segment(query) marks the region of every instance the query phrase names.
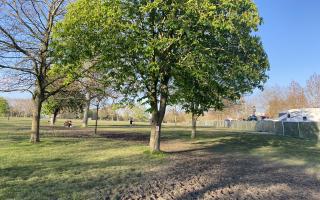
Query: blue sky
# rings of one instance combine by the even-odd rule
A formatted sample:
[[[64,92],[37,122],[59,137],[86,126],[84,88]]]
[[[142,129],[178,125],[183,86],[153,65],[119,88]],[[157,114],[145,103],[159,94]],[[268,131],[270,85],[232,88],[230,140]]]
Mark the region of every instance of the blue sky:
[[[288,85],[293,80],[298,81],[301,85],[305,85],[306,80],[314,73],[320,73],[320,0],[254,0],[258,7],[260,14],[264,19],[264,23],[260,28],[258,35],[260,35],[269,58],[271,69],[269,73],[270,78],[265,86],[271,86],[275,85],[284,86]],[[0,93],[0,96],[4,96],[12,98],[28,97],[30,94],[18,94],[20,93],[6,94]]]
[[[260,14],[264,18],[264,23],[260,28],[259,34],[261,37],[266,51],[269,57],[271,68],[269,74],[270,78],[266,85],[271,86],[276,84],[282,86],[287,85],[293,80],[298,81],[301,85],[305,85],[306,80],[314,73],[320,73],[320,0],[254,0],[258,6]]]

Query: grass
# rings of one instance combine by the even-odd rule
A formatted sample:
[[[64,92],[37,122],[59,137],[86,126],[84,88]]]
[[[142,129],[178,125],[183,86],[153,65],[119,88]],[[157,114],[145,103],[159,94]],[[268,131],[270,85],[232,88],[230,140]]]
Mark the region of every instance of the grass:
[[[47,126],[47,121],[42,121],[42,142],[35,145],[28,143],[30,123],[30,119],[12,119],[8,121],[4,118],[0,118],[0,199],[99,199],[108,194],[109,191],[116,191],[120,188],[138,181],[142,174],[158,167],[165,166],[171,154],[164,153],[158,154],[149,154],[146,145],[146,141],[132,141],[124,139],[110,139],[93,135],[93,121],[88,129],[80,129],[80,121],[75,121],[72,129],[62,129],[63,120],[58,121],[58,126],[54,129]],[[167,148],[176,147],[177,152],[201,147],[212,153],[236,153],[240,155],[252,155],[268,160],[299,166],[310,173],[320,173],[320,147],[318,142],[313,140],[304,140],[286,137],[248,133],[234,130],[230,131],[226,129],[214,130],[210,128],[199,128],[198,138],[194,140],[189,139],[191,131],[186,127],[175,127],[166,125],[163,129],[162,137],[164,144],[170,142]],[[144,123],[138,123],[132,128],[128,126],[128,122],[119,123],[107,122],[100,122],[99,134],[107,133],[120,134],[149,135],[149,126]],[[70,133],[90,135],[85,137],[74,137]],[[188,144],[187,149],[183,145],[180,149],[180,144]]]
[[[160,164],[164,159],[164,155],[152,155],[144,152],[148,150],[144,145],[131,142],[112,140],[96,137],[91,138],[43,137],[40,144],[33,145],[28,142],[29,135],[27,130],[20,131],[20,126],[29,124],[30,120],[12,120],[9,122],[1,120],[0,159],[0,199],[81,199],[100,198],[96,196],[103,193],[111,187],[116,187],[122,182],[134,181],[146,170]]]

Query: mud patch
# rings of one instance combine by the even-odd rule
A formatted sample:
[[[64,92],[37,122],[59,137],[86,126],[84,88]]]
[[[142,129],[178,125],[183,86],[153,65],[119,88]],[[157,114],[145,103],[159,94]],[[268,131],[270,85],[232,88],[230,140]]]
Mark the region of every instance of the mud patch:
[[[138,182],[133,182],[123,187],[120,186],[113,190],[107,192],[106,199],[111,199],[115,198],[120,199],[163,199],[174,200],[197,199],[295,199],[320,199],[320,180],[305,173],[301,167],[286,166],[275,163],[264,161],[255,157],[245,156],[241,155],[219,154],[203,150],[181,153],[171,156],[167,165],[160,168],[152,170],[142,175]]]
[[[150,137],[149,135],[133,133],[101,133],[103,134],[98,134],[102,137],[112,139],[121,140],[130,141],[134,141],[146,143],[149,142]]]

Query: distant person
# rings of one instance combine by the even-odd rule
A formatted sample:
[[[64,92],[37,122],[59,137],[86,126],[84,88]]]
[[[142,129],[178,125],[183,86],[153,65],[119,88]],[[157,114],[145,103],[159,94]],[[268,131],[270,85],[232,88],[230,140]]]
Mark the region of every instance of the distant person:
[[[131,117],[130,122],[130,127],[132,127],[133,123],[133,119]]]
[[[64,122],[64,126],[70,128],[72,127],[72,121],[70,120],[71,121],[66,121]]]
[[[71,128],[72,126],[72,121],[70,119],[69,124],[69,126],[67,127]]]

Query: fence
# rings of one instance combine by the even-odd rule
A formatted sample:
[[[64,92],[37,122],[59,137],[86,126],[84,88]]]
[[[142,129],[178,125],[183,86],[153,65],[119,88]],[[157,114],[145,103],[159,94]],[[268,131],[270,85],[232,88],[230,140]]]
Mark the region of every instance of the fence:
[[[320,139],[320,123],[314,122],[289,122],[269,121],[231,121],[230,128],[240,130],[246,131],[263,132],[267,132],[285,136],[289,136],[301,138],[316,139]],[[199,121],[198,126],[210,127],[217,128],[224,128],[229,127],[225,121]]]

